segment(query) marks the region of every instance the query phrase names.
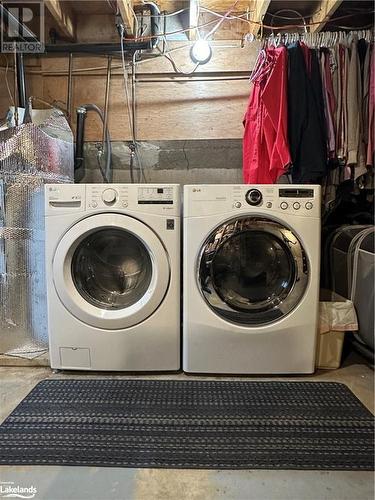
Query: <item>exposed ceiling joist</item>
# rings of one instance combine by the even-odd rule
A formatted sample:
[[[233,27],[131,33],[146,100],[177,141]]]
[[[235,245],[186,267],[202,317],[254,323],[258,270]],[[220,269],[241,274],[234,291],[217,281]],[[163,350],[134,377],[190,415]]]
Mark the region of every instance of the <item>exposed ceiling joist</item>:
[[[249,17],[250,21],[255,21],[256,23],[260,23],[265,15],[272,0],[253,0],[250,10],[251,11]],[[260,29],[259,24],[252,24],[249,29],[250,33],[257,35]]]
[[[200,0],[200,5],[205,8],[213,10],[217,12],[224,13],[228,11],[234,4],[236,0]],[[235,4],[234,12],[245,12],[247,9],[252,10],[252,6],[253,0],[240,0]],[[261,1],[258,3],[262,3]]]
[[[236,0],[200,0],[199,2],[200,6],[220,13],[224,13],[228,11],[234,4]],[[159,7],[163,11],[172,12],[178,10],[182,8],[189,8],[190,4],[190,0],[155,0],[155,2]],[[239,0],[235,7],[234,12],[246,12],[247,9],[251,10],[253,8],[251,6],[254,0]],[[143,0],[135,0],[133,4],[141,4]]]
[[[316,14],[311,17],[310,23],[318,23],[316,24],[311,24],[310,28],[310,32],[317,32],[322,30],[327,22],[329,22],[330,18],[335,12],[341,4],[343,0],[322,0],[320,3],[320,10]]]
[[[198,16],[198,0],[190,0],[189,24],[190,27],[194,27],[198,26],[199,21]],[[189,33],[189,38],[190,40],[194,40],[197,38],[197,34],[196,30],[192,29]]]
[[[134,34],[134,18],[132,10],[133,8],[133,4],[134,4],[133,0],[118,0],[117,3],[126,31],[130,34]]]
[[[64,1],[60,0],[46,0],[45,5],[48,10],[57,24],[62,34],[66,37],[73,40],[75,39],[76,31],[76,27],[73,13],[69,2]]]
[[[165,11],[169,13],[172,12],[179,10],[182,8],[189,8],[190,2],[190,0],[154,0],[154,3],[158,6],[161,11]],[[139,5],[143,3],[142,0],[134,0],[134,5]]]

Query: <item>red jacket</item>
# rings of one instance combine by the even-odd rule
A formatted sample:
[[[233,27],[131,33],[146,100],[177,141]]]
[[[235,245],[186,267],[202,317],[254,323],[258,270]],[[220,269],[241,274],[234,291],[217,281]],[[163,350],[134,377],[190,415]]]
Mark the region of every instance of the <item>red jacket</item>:
[[[288,166],[291,162],[287,136],[287,51],[285,47],[266,49],[266,58],[257,69],[253,87],[244,119],[243,158],[243,178],[245,183],[258,184],[268,184],[275,183],[280,176],[285,173]]]

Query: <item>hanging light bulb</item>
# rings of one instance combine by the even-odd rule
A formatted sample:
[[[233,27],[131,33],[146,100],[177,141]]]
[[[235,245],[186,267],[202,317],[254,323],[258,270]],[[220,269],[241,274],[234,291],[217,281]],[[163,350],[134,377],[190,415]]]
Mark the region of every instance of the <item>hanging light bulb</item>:
[[[200,39],[195,42],[191,48],[190,52],[190,56],[193,62],[197,64],[202,65],[208,63],[212,56],[212,49],[208,41],[204,39]]]

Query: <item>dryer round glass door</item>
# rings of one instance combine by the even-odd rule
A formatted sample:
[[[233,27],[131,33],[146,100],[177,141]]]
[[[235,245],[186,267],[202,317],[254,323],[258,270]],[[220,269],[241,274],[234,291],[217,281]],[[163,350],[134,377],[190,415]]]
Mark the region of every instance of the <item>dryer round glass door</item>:
[[[307,256],[300,241],[290,228],[273,219],[254,216],[232,219],[222,224],[211,233],[204,244],[199,258],[198,271],[198,279],[202,295],[213,310],[220,316],[232,322],[246,325],[259,326],[276,321],[288,314],[299,304],[307,288],[309,272]]]
[[[170,272],[168,257],[162,244],[154,232],[146,225],[131,217],[118,214],[99,214],[84,219],[73,226],[61,239],[55,253],[53,263],[54,281],[57,292],[66,309],[83,322],[99,328],[108,329],[121,329],[130,327],[143,321],[155,311],[163,300],[169,284]]]

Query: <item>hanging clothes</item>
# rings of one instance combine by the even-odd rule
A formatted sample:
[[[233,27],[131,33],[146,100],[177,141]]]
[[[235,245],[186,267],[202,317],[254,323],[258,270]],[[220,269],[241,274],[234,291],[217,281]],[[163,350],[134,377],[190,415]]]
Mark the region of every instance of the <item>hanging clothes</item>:
[[[347,165],[353,165],[355,170],[354,179],[366,173],[366,167],[359,165],[359,147],[362,105],[362,98],[360,74],[360,69],[358,51],[358,40],[353,40],[351,44],[349,65],[348,72],[348,139],[348,148]]]
[[[245,183],[258,184],[268,184],[275,183],[279,177],[285,173],[291,161],[289,151],[287,132],[287,52],[285,47],[271,48],[266,49],[258,67],[254,69],[253,87],[244,119],[243,154],[243,179]]]
[[[375,147],[374,143],[375,129],[375,53],[373,47],[372,48],[370,59],[370,67],[369,90],[368,119],[368,136],[367,159],[367,165],[374,167],[374,161]]]
[[[311,71],[310,80],[314,98],[314,104],[318,115],[319,121],[319,125],[318,129],[320,133],[321,142],[323,147],[323,150],[326,154],[324,161],[325,168],[327,165],[327,153],[328,149],[327,138],[327,129],[325,120],[324,99],[323,95],[322,76],[320,71],[319,56],[319,51],[314,49],[310,50],[311,56]]]
[[[353,193],[370,188],[374,182],[375,128],[375,56],[370,32],[354,32],[317,39],[318,45],[324,43],[331,44],[335,39],[334,46],[311,49],[303,41],[284,47],[263,49],[253,74],[254,83],[244,120],[243,163],[244,181],[250,183],[272,183],[277,181],[282,174],[291,173],[292,183],[321,183],[332,202],[341,183],[346,182]],[[276,38],[276,46],[281,38]],[[306,36],[308,43],[313,42]]]
[[[336,150],[335,123],[335,117],[336,101],[333,88],[333,84],[331,71],[330,54],[329,49],[322,49],[320,56],[321,70],[324,104],[324,111],[326,123],[326,127],[328,138],[328,159],[334,159]]]
[[[317,183],[327,172],[327,149],[324,122],[324,108],[321,79],[316,51],[309,51],[308,65],[306,65],[306,48],[302,49],[301,44],[298,42],[288,47],[288,134],[292,164],[291,175],[294,183]],[[310,76],[307,69],[311,71]]]
[[[348,142],[347,133],[348,128],[347,123],[347,95],[348,73],[348,49],[340,44],[336,46],[336,52],[338,68],[338,93],[336,97],[338,105],[337,111],[336,134],[336,155],[338,159],[345,163],[347,158],[347,146]]]
[[[358,155],[357,164],[354,169],[354,180],[361,176],[367,174],[367,155],[368,133],[368,115],[369,93],[370,45],[363,39],[358,41],[357,47],[359,64],[359,96],[359,103],[358,101],[360,119],[359,130]]]
[[[333,117],[335,132],[335,139],[336,151],[337,149],[337,124],[338,104],[339,106],[338,97],[339,76],[337,56],[335,48],[330,48],[329,51],[330,70],[331,72],[332,88],[335,105],[333,111]]]

